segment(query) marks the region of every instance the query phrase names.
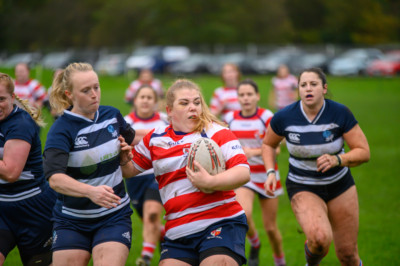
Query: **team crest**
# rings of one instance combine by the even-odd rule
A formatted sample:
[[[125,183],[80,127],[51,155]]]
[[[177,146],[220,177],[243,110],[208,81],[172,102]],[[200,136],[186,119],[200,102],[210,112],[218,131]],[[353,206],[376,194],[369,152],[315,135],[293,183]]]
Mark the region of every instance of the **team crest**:
[[[118,134],[113,125],[109,125],[107,128],[108,132],[112,134],[112,137],[117,137]]]
[[[330,142],[332,141],[334,136],[332,132],[328,130],[325,130],[322,134],[326,142]]]
[[[220,228],[217,229],[212,231],[210,234],[214,237],[218,236],[218,234],[219,236],[222,230],[221,226]]]

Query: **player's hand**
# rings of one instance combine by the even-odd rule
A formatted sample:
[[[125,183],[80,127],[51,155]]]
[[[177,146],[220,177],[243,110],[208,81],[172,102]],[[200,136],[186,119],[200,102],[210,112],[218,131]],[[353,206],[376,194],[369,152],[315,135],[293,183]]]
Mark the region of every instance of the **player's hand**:
[[[317,164],[317,171],[319,171],[323,173],[334,167],[336,167],[338,164],[338,160],[336,157],[336,156],[328,154],[324,154],[319,157],[318,157],[316,162]]]
[[[125,139],[121,136],[119,136],[118,139],[120,142],[120,150],[121,148],[120,155],[120,164],[123,165],[132,160],[133,156],[132,151],[132,146],[131,146],[125,142]]]
[[[264,186],[266,194],[270,196],[274,196],[274,192],[276,191],[277,182],[276,178],[276,174],[274,173],[270,173],[268,176],[267,180],[265,181]]]
[[[206,193],[211,193],[214,191],[210,188],[211,184],[211,182],[213,177],[196,161],[193,162],[193,163],[195,170],[197,167],[198,171],[195,172],[188,167],[186,167],[186,171],[187,177],[195,187]]]
[[[121,198],[119,196],[115,195],[113,190],[111,187],[104,185],[100,185],[102,186],[93,186],[90,190],[88,196],[91,201],[98,205],[109,209],[115,207],[116,207],[121,204],[120,203]]]

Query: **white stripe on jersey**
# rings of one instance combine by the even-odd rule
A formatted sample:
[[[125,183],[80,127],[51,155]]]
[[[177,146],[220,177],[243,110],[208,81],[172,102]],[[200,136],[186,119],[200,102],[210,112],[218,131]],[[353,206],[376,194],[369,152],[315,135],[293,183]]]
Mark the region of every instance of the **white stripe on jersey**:
[[[116,171],[108,175],[91,179],[75,179],[78,180],[80,182],[88,184],[93,186],[97,186],[104,185],[108,186],[112,188],[116,186],[121,183],[123,179],[122,175],[122,171],[120,167],[116,170]]]
[[[337,151],[338,152],[342,150],[343,144],[343,138],[339,138],[332,142],[328,142],[324,144],[308,145],[296,145],[287,141],[286,146],[287,144],[287,148],[291,155],[302,158],[314,158],[321,155],[326,153],[329,154],[333,151]]]
[[[166,232],[166,237],[167,237],[174,240],[188,235],[187,231],[191,233],[189,234],[194,234],[204,230],[206,228],[211,225],[224,219],[227,219],[234,218],[244,214],[244,213],[243,209],[242,211],[238,212],[233,215],[225,217],[223,219],[219,218],[202,220],[197,220],[193,222],[189,223],[187,223],[174,227],[170,229]]]
[[[68,167],[82,167],[94,165],[110,159],[115,157],[119,155],[120,147],[120,143],[118,139],[111,139],[111,140],[98,146],[92,148],[79,151],[70,152],[68,163]]]
[[[236,201],[235,197],[231,197],[233,198],[226,199],[219,201],[214,202],[207,204],[205,204],[199,207],[186,208],[185,210],[181,212],[171,213],[170,214],[165,216],[165,220],[173,220],[184,216],[189,214],[198,213],[223,205],[229,203]]]
[[[347,172],[349,168],[345,167],[343,169],[334,175],[327,177],[322,178],[324,179],[311,178],[309,177],[296,175],[290,172],[288,174],[288,178],[294,182],[303,184],[314,185],[327,185],[335,182],[342,178]]]
[[[112,208],[108,209],[103,207],[95,209],[85,210],[74,209],[63,206],[62,209],[62,213],[75,217],[84,218],[98,218],[106,215],[116,211],[123,208],[125,206],[129,204],[130,200],[128,194],[125,194],[124,198],[121,199],[121,204],[114,208]]]
[[[177,195],[182,195],[200,191],[200,190],[193,186],[191,182],[186,178],[185,179],[181,179],[177,181],[168,184],[159,190],[161,198],[164,199],[169,199],[173,198]]]
[[[304,132],[322,132],[328,130],[329,130],[340,127],[335,123],[331,123],[329,124],[315,125],[315,124],[300,126],[299,125],[293,126],[289,126],[285,129],[286,131],[303,133]]]
[[[20,176],[17,180],[17,181],[22,180],[34,180],[35,178],[35,176],[30,172],[32,171],[23,171]],[[10,182],[0,179],[0,184],[7,184]]]
[[[42,192],[40,188],[39,187],[35,187],[35,188],[16,194],[10,195],[0,194],[0,201],[3,202],[13,202],[23,200],[34,196],[41,193]]]
[[[93,133],[93,132],[107,128],[108,125],[117,123],[117,118],[114,118],[103,121],[104,122],[94,124],[84,128],[80,130],[77,134],[77,136],[85,134]]]

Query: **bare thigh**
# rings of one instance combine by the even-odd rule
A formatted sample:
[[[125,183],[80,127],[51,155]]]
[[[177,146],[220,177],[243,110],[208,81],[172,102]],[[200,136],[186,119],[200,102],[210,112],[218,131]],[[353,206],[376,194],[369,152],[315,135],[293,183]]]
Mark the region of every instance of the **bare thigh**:
[[[314,194],[306,191],[302,191],[294,195],[291,201],[292,208],[297,220],[305,234],[309,243],[309,248],[314,246],[316,250],[311,250],[311,251],[319,254],[327,251],[329,247],[332,240],[332,231],[329,218],[328,217],[328,211],[327,206],[321,198]]]
[[[279,200],[278,198],[267,198],[269,199],[264,199],[260,200],[260,204],[262,211],[262,215],[265,229],[268,230],[271,226],[275,228],[278,208]]]
[[[182,261],[174,259],[164,259],[160,261],[159,266],[191,266],[191,265]]]
[[[207,266],[212,265],[219,266],[238,266],[238,264],[232,257],[225,255],[212,255],[203,260],[200,264],[200,266]]]
[[[336,198],[328,202],[329,217],[332,227],[335,246],[338,257],[341,259],[341,255],[346,256],[352,256],[358,259],[357,242],[359,223],[359,209],[357,192],[355,186],[353,186]]]
[[[89,252],[84,250],[75,249],[72,249],[68,250],[64,250],[54,251],[53,254],[53,260],[52,265],[55,266],[67,266],[72,265],[81,266],[86,266],[89,262],[91,256]]]
[[[93,249],[92,255],[93,257],[93,264],[96,265],[123,266],[125,265],[129,252],[129,250],[127,246],[123,244],[118,242],[114,242],[110,241],[96,245]]]

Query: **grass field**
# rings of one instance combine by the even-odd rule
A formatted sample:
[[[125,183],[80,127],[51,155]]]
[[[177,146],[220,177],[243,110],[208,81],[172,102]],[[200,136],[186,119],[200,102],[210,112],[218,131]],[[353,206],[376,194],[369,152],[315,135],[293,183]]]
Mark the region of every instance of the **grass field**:
[[[396,139],[400,134],[400,78],[340,77],[328,77],[328,85],[333,95],[332,99],[347,105],[353,112],[368,139],[371,151],[371,162],[352,169],[359,193],[360,212],[359,253],[365,265],[400,265],[400,245],[398,241],[400,234],[400,216],[399,212],[400,206],[399,196],[400,170],[396,166],[400,157],[400,145]],[[303,245],[306,237],[302,234],[291,210],[288,198],[285,194],[281,199],[278,216],[278,223],[283,236],[284,249],[288,265],[304,265]],[[100,77],[102,92],[102,104],[115,106],[120,109],[122,114],[128,114],[130,107],[122,101],[124,93],[131,79],[127,77]],[[261,258],[261,265],[273,265],[272,257],[267,238],[262,229],[261,216],[256,201],[255,216],[262,243]],[[139,256],[141,247],[141,223],[134,213],[133,218],[133,245],[126,265],[134,265],[135,259]],[[206,100],[209,101],[213,90],[222,83],[220,78],[213,76],[195,76],[190,78],[196,82],[202,87]],[[254,76],[253,78],[258,84],[261,90],[261,106],[266,107],[271,76]],[[284,148],[278,159],[280,167],[281,175],[284,180],[287,173],[288,163],[288,153]],[[340,265],[335,255],[334,246],[320,265]],[[13,250],[7,258],[5,265],[21,265],[17,250]],[[34,75],[39,75],[45,85],[49,88],[51,81],[51,73],[46,71]],[[159,76],[166,88],[176,77],[169,76]],[[46,119],[49,125],[42,131],[42,140],[44,144],[46,133],[52,121],[45,110]],[[152,264],[157,265],[158,254]],[[12,70],[3,70],[13,76]]]

